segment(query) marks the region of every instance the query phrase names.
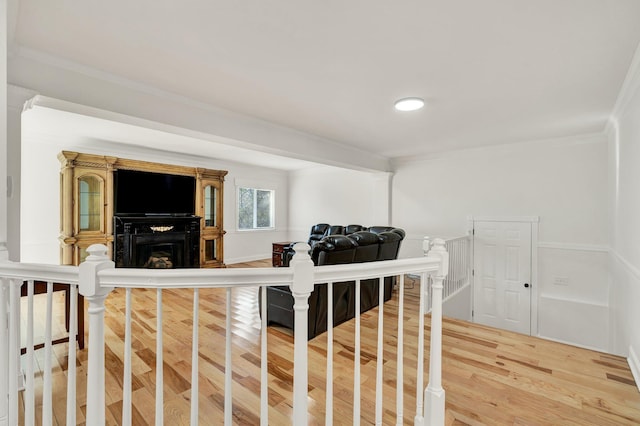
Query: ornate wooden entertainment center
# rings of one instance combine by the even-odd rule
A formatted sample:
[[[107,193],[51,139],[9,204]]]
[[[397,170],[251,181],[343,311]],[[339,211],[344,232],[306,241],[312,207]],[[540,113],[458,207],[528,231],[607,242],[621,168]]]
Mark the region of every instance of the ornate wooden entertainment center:
[[[60,228],[61,260],[62,265],[79,265],[87,255],[86,249],[91,245],[98,243],[106,245],[113,256],[115,237],[119,242],[142,241],[147,251],[157,257],[157,252],[150,252],[149,244],[150,238],[155,233],[158,237],[157,249],[165,251],[181,244],[196,252],[178,256],[171,262],[159,262],[177,267],[223,267],[223,187],[226,171],[171,165],[66,151],[62,151],[58,156],[61,163],[61,224]],[[169,187],[182,176],[192,177],[195,181],[192,186],[193,202],[186,212],[175,205],[185,202],[184,192],[180,186],[174,195],[181,199],[179,203],[169,195],[165,198],[158,196],[165,205],[159,204],[153,199],[154,211],[117,211],[117,174],[119,170],[134,171],[168,182]],[[122,229],[133,233],[133,237],[116,232],[118,236],[114,237],[114,216],[117,223],[124,223]],[[186,236],[179,237],[179,244],[170,242],[169,234],[177,234],[188,231],[192,232]],[[119,266],[144,267],[143,265],[135,265],[114,256]],[[179,225],[186,220],[200,222],[199,228]],[[129,254],[135,253],[136,247],[118,248],[117,252]],[[128,181],[119,183],[131,191],[131,176]],[[184,258],[188,261],[184,266],[171,263]],[[134,204],[140,205],[140,200],[130,200]],[[143,238],[141,232],[148,232]]]

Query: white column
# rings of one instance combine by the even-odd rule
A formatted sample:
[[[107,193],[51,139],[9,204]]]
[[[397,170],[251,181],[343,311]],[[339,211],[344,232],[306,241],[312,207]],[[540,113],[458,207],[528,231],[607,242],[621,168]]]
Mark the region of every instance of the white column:
[[[308,386],[308,299],[314,286],[313,279],[313,264],[308,253],[311,247],[305,243],[298,243],[294,246],[295,254],[290,263],[290,267],[293,268],[293,282],[291,289],[294,299],[294,357],[293,398],[293,425],[306,425],[308,416],[307,402]]]
[[[424,399],[425,415],[425,424],[433,426],[440,425],[444,425],[445,415],[445,392],[442,386],[442,296],[443,282],[448,270],[448,254],[446,250],[444,240],[438,238],[433,240],[433,245],[428,254],[429,257],[434,257],[440,260],[440,268],[433,278],[432,287],[432,298],[430,348],[429,382],[425,391]]]
[[[107,246],[96,244],[87,249],[89,256],[80,266],[80,272],[79,276],[80,292],[89,302],[88,312],[89,316],[87,385],[87,399],[86,404],[87,424],[96,425],[105,425],[105,364],[104,341],[104,301],[113,288],[109,287],[101,287],[98,278],[98,271],[115,267],[114,263],[107,256]]]
[[[389,172],[382,172],[374,174],[373,193],[376,194],[374,203],[372,206],[372,225],[391,226],[392,217],[391,213],[392,199],[392,181],[393,173]]]
[[[0,165],[0,260],[4,259],[8,259],[7,244],[7,231],[8,227],[7,218],[7,193],[6,189],[7,173],[7,161],[8,159],[7,150],[7,49],[8,21],[7,0],[0,2],[0,55],[1,59],[0,68]]]
[[[13,85],[7,85],[7,144],[6,148],[7,162],[6,177],[1,181],[7,184],[5,193],[7,197],[7,247],[10,261],[20,261],[20,223],[21,212],[20,208],[21,198],[21,148],[22,126],[22,112],[31,107],[31,102],[38,92]]]

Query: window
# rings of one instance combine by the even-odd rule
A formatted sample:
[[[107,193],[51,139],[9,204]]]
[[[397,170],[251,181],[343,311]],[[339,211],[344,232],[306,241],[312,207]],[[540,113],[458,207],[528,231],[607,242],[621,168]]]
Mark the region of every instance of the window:
[[[274,190],[238,187],[238,230],[269,229],[274,227]]]

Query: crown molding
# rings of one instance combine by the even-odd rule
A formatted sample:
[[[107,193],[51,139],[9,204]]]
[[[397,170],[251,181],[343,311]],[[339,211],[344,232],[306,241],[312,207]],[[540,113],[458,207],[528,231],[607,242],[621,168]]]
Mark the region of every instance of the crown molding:
[[[593,143],[605,143],[607,140],[606,135],[602,132],[579,134],[556,138],[520,141],[504,144],[500,144],[469,148],[446,151],[422,155],[402,157],[396,157],[391,160],[394,172],[398,166],[437,160],[448,158],[456,158],[472,156],[476,156],[479,154],[495,154],[512,152],[517,150],[532,149],[538,149],[542,147],[555,148],[557,147],[579,145]]]
[[[28,110],[32,108],[37,96],[38,96],[38,92],[30,89],[15,85],[11,84],[7,84],[7,106],[9,109],[18,110],[22,112]]]

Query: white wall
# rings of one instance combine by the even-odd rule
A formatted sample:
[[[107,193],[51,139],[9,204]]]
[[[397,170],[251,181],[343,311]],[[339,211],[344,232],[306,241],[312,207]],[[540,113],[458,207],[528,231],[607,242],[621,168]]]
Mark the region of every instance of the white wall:
[[[608,347],[607,202],[607,143],[604,135],[587,135],[563,140],[542,141],[435,155],[429,158],[397,161],[392,192],[392,222],[409,230],[407,249],[419,252],[421,235],[440,236],[457,236],[467,234],[467,216],[539,216],[538,287],[539,336],[604,350]],[[556,285],[556,277],[563,278],[567,285]],[[562,318],[573,318],[574,324]]]
[[[143,148],[128,147],[122,144],[91,140],[80,142],[73,142],[38,132],[37,123],[30,122],[28,110],[23,116],[22,142],[21,235],[21,261],[59,264],[59,244],[58,240],[60,213],[59,195],[60,191],[59,176],[60,164],[56,155],[62,150],[68,150],[164,163],[227,170],[224,191],[224,227],[227,232],[224,239],[224,263],[232,263],[267,258],[271,258],[271,242],[287,240],[288,204],[287,188],[288,172],[244,164],[154,151]],[[237,180],[259,184],[276,190],[276,229],[268,231],[238,232],[236,225],[236,195],[235,184]]]
[[[614,352],[629,356],[629,361],[637,383],[640,383],[640,310],[637,306],[640,302],[640,49],[639,47],[620,95],[608,131],[610,147],[609,153],[610,183],[610,201],[611,257],[610,261],[612,286],[610,295],[612,303],[611,320],[611,344]]]
[[[268,258],[272,258],[272,243],[279,241],[288,241],[288,207],[289,203],[288,188],[288,172],[234,163],[228,163],[224,169],[229,171],[225,183],[224,210],[226,234],[224,240],[225,263],[235,263]],[[262,189],[275,189],[275,230],[245,231],[238,231],[237,226],[237,186],[249,186]]]
[[[461,290],[453,297],[443,302],[442,311],[443,315],[450,317],[467,321],[472,321],[471,314],[472,307],[471,304],[471,294],[472,286],[467,286]]]
[[[306,241],[308,237],[311,226],[318,223],[327,223],[337,225],[359,224],[367,226],[380,225],[387,225],[384,218],[388,218],[388,189],[385,185],[386,180],[381,180],[379,174],[329,167],[321,166],[301,171],[291,172],[289,183],[289,219],[290,239],[294,241]]]

